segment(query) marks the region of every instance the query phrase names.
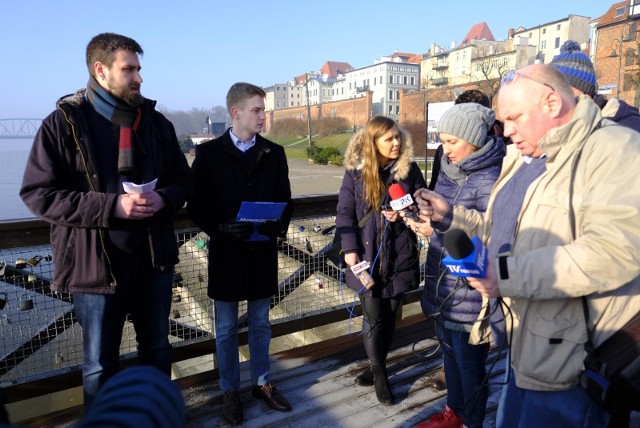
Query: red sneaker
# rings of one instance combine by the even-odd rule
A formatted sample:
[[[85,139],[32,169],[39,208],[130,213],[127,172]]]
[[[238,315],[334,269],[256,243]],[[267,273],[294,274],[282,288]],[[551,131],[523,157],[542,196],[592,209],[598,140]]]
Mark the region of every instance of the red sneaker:
[[[434,415],[427,420],[419,423],[416,428],[463,428],[463,421],[447,404],[443,411]]]

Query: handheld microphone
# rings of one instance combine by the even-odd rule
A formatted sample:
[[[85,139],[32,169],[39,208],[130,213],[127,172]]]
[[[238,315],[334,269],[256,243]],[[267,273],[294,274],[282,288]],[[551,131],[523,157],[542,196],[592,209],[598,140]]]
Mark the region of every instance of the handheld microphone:
[[[364,287],[368,290],[372,288],[375,284],[374,280],[369,273],[368,270],[370,268],[370,264],[366,261],[362,261],[350,267],[353,273],[360,281]]]
[[[459,229],[452,229],[445,234],[444,241],[444,247],[449,252],[449,256],[443,258],[442,262],[449,270],[453,276],[462,277],[466,277],[485,278],[488,261],[488,253],[486,248],[477,236],[470,240],[467,234],[463,231]]]
[[[415,221],[421,221],[413,211],[407,208],[415,203],[410,195],[406,194],[404,190],[400,184],[394,183],[389,187],[388,191],[391,199],[390,204],[391,208],[395,211],[403,211],[405,214],[405,216]]]

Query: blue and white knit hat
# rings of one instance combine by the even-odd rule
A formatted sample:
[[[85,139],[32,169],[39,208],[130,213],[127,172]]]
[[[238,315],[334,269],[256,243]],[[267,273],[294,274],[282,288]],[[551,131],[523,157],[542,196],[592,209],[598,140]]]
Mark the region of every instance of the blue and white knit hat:
[[[569,82],[571,86],[579,90],[592,97],[596,95],[596,77],[594,67],[591,61],[587,55],[580,51],[580,44],[573,40],[567,40],[560,48],[560,53],[552,59],[549,65],[562,73]]]

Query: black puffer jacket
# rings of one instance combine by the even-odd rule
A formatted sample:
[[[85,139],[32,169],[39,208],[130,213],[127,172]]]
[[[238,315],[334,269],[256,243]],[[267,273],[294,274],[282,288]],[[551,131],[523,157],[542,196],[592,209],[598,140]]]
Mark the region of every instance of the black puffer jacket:
[[[55,265],[55,272],[51,287],[53,291],[103,294],[114,293],[116,284],[112,262],[108,253],[107,230],[116,219],[113,214],[118,194],[105,192],[97,170],[96,154],[88,124],[88,110],[93,107],[86,101],[84,89],[58,100],[56,110],[45,119],[37,133],[27,163],[20,194],[27,207],[36,215],[51,224],[51,242]],[[155,267],[170,268],[178,262],[178,251],[173,224],[173,216],[184,205],[193,188],[193,175],[178,144],[173,125],[162,115],[155,111],[155,101],[145,100],[142,106],[142,121],[137,132],[146,154],[141,158],[144,183],[158,178],[156,189],[167,205],[148,221],[136,223],[146,228],[150,244],[152,262]]]
[[[431,238],[427,255],[425,285],[421,302],[423,311],[428,317],[460,323],[473,323],[476,319],[481,307],[481,296],[479,292],[457,285],[458,278],[452,276],[442,262],[443,257],[449,255],[443,247],[444,234],[436,230]],[[506,152],[505,146],[500,138],[488,137],[490,142],[485,145],[481,151],[475,152],[467,158],[460,165],[460,169],[464,176],[464,180],[460,182],[449,177],[445,167],[441,170],[434,190],[441,195],[452,205],[459,205],[482,212],[486,211],[489,198],[492,188],[500,173],[502,161]],[[443,154],[442,163],[449,163],[448,158]]]

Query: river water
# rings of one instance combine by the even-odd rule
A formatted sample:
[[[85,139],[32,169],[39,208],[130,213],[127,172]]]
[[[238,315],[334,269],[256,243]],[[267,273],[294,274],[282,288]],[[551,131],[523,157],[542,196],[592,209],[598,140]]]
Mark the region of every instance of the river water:
[[[24,204],[19,196],[19,191],[21,184],[25,166],[32,143],[32,139],[0,139],[0,221],[35,218]]]

